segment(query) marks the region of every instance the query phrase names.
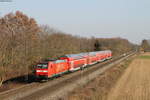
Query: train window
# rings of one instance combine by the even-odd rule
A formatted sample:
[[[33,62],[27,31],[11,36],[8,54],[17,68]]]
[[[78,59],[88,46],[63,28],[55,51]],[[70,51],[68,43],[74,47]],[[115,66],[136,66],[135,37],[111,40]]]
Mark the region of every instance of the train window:
[[[39,64],[38,63],[37,68],[43,69],[47,69],[48,68],[48,64],[46,63],[41,64],[43,63]]]
[[[56,60],[55,63],[59,63],[66,62],[66,60]]]

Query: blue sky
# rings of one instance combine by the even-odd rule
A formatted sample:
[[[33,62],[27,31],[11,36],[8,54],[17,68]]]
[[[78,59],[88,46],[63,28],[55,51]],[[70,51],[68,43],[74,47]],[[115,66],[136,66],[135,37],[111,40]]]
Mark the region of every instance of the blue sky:
[[[76,35],[90,37],[92,36],[101,38],[101,37],[105,38],[114,37],[121,37],[129,39],[131,42],[136,43],[140,43],[142,39],[147,38],[145,39],[150,39],[150,0],[12,0],[12,2],[0,2],[0,16],[2,16],[10,12],[14,12],[17,10],[21,11],[31,17],[35,18],[38,23],[41,24],[47,24],[54,28],[58,29],[64,32]]]

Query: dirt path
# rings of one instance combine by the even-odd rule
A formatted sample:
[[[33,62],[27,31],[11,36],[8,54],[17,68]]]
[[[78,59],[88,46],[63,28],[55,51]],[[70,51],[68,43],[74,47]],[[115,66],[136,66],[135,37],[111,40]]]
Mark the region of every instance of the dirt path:
[[[110,92],[108,96],[108,100],[150,100],[150,56],[148,57],[144,57],[145,56],[150,54],[145,54],[144,53],[143,57],[139,58],[138,58],[133,61],[125,72],[119,80],[116,85]]]

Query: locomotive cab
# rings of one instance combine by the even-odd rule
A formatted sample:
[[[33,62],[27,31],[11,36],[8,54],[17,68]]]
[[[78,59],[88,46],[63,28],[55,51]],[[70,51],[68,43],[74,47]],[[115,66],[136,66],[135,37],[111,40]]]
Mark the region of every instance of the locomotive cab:
[[[44,62],[46,63],[40,63],[36,65],[36,77],[39,78],[48,78],[48,64],[49,66],[48,62]]]
[[[69,66],[67,62],[67,60],[56,60],[54,61],[49,61],[42,63],[40,63],[36,65],[36,70],[35,68],[36,72],[37,73],[35,73],[37,78],[39,79],[43,79],[52,78],[60,75],[64,73],[68,72],[69,68]]]

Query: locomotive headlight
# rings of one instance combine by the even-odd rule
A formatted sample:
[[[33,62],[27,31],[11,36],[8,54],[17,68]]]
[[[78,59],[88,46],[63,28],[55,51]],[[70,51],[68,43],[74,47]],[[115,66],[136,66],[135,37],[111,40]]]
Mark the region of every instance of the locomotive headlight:
[[[48,72],[48,70],[38,70],[35,72]]]
[[[43,70],[43,72],[49,72],[47,70]]]
[[[36,70],[36,72],[42,72],[42,70]]]

